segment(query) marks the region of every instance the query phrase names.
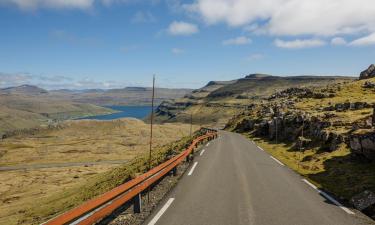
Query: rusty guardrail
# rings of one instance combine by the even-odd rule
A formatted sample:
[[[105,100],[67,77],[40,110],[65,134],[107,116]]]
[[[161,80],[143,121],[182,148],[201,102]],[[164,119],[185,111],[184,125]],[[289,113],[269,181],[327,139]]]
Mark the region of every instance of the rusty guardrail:
[[[185,159],[189,160],[191,154],[193,154],[196,147],[205,140],[211,140],[217,137],[217,131],[208,128],[206,134],[198,137],[192,142],[188,148],[179,154],[139,176],[105,193],[93,199],[86,202],[81,205],[66,212],[46,222],[45,225],[57,225],[70,224],[87,225],[92,224],[107,216],[122,205],[134,199],[134,212],[140,212],[141,200],[141,192],[153,184],[169,172],[173,170],[175,174],[177,166]]]

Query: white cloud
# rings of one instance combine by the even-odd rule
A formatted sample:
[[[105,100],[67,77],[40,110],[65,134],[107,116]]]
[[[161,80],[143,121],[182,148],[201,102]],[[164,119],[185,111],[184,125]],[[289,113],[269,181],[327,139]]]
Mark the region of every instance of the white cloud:
[[[199,32],[199,31],[198,27],[194,24],[181,21],[174,21],[169,25],[168,30],[167,30],[169,34],[174,35],[180,35],[185,36],[194,34]]]
[[[244,36],[240,36],[235,38],[225,40],[221,43],[224,45],[244,45],[249,44],[253,41],[249,38]]]
[[[0,73],[0,88],[3,88],[17,86],[28,84],[29,85],[35,85],[42,88],[50,90],[63,89],[85,89],[100,88],[104,89],[113,88],[121,88],[127,86],[127,83],[120,82],[116,81],[99,81],[92,79],[87,78],[79,79],[74,79],[69,77],[56,75],[57,76],[52,76],[38,75],[27,73]]]
[[[38,8],[56,8],[54,9],[63,8],[69,8],[74,9],[72,8],[81,9],[88,9],[92,7],[95,1],[96,0],[0,0],[0,4],[14,5],[24,10],[34,10]]]
[[[375,45],[375,33],[373,33],[369,35],[355,40],[350,43],[349,45],[352,46],[364,46]]]
[[[179,55],[177,54],[182,54],[186,51],[184,49],[178,48],[172,48],[171,52],[174,54]]]
[[[347,42],[344,38],[340,37],[336,37],[332,39],[331,40],[331,44],[334,45],[347,45]]]
[[[264,24],[257,29],[264,32],[273,35],[293,35],[333,36],[341,34],[352,34],[360,32],[368,32],[375,31],[375,5],[373,0],[276,0],[196,0],[191,4],[184,6],[189,12],[197,13],[207,24],[225,23],[231,26],[246,26],[253,23]]]
[[[323,46],[326,44],[323,40],[317,39],[298,39],[290,41],[285,41],[280,39],[276,39],[274,42],[275,46],[279,47],[280,48],[295,49],[310,48]]]

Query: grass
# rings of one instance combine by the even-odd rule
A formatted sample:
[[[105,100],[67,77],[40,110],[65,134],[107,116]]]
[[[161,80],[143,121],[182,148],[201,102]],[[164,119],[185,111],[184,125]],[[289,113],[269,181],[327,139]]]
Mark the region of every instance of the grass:
[[[317,148],[307,149],[303,151],[297,151],[292,148],[292,144],[281,143],[277,144],[266,140],[247,135],[253,140],[266,151],[273,156],[298,173],[306,177],[316,185],[333,194],[343,200],[348,200],[354,195],[366,190],[370,190],[375,192],[375,164],[362,161],[351,157],[351,152],[345,145],[341,145],[338,150],[331,152],[322,152]]]
[[[34,165],[42,163],[54,163],[77,162],[109,160],[130,160],[124,166],[114,165],[77,166],[70,167],[0,172],[0,224],[38,224],[95,196],[111,189],[142,172],[146,169],[146,161],[148,155],[149,125],[141,121],[132,119],[124,119],[113,121],[74,121],[66,122],[62,129],[56,130],[45,130],[32,136],[22,135],[13,137],[0,142],[0,161],[3,165],[18,165],[23,164]],[[190,124],[167,124],[154,126],[154,138],[153,165],[157,164],[181,148],[190,138],[184,138],[189,134]],[[198,128],[194,125],[193,130]]]
[[[42,200],[38,207],[30,207],[26,212],[26,216],[23,222],[37,224],[54,217],[55,216],[60,213],[76,206],[90,199],[114,188],[136,176],[147,171],[148,163],[148,154],[143,154],[133,159],[128,165],[119,167],[91,178],[83,185],[78,185],[74,187],[58,193]],[[152,167],[153,167],[163,162],[171,155],[173,155],[182,150],[183,150],[185,145],[190,142],[191,138],[185,137],[179,141],[159,148],[153,151],[152,158]]]

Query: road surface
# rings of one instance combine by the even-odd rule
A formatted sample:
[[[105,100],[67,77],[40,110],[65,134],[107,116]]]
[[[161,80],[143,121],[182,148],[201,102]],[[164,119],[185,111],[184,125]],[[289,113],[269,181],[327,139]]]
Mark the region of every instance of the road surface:
[[[241,135],[227,132],[220,132],[220,137],[209,144],[195,157],[194,162],[177,185],[143,224],[148,225],[275,225],[340,225],[375,224],[372,220],[355,210],[339,206],[328,200],[329,196],[325,193],[315,189],[313,185],[308,183],[301,177],[260,149],[253,143]]]

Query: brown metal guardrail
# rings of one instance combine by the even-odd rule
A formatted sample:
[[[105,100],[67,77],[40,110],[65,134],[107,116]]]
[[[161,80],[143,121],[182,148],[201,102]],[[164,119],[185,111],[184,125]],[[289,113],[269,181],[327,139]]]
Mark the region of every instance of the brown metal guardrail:
[[[66,212],[46,222],[45,225],[57,225],[70,224],[87,225],[92,224],[109,215],[115,210],[124,204],[132,200],[134,200],[135,211],[141,212],[140,211],[141,192],[156,182],[169,172],[173,170],[174,174],[178,165],[185,159],[189,160],[191,154],[194,153],[194,149],[205,140],[211,140],[217,137],[217,131],[210,129],[206,129],[207,131],[205,135],[200,136],[193,140],[189,147],[184,151],[163,163],[155,167],[143,174],[109,191],[93,199],[86,202],[81,205]]]

